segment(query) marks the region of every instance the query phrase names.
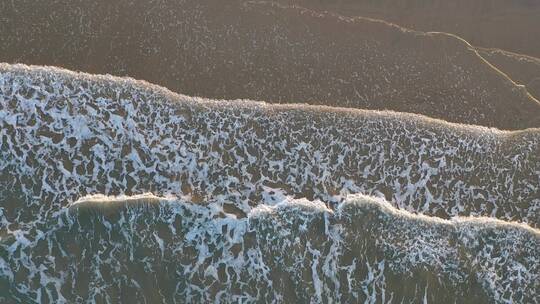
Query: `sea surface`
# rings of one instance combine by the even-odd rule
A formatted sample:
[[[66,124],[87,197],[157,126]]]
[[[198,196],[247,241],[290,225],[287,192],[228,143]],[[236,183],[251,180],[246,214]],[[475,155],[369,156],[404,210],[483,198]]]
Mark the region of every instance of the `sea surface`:
[[[176,94],[167,89],[134,79],[85,74],[49,67],[0,64],[0,303],[423,303],[539,303],[540,279],[540,129],[513,131],[451,123],[414,114],[293,104],[283,105],[247,100],[213,100]]]

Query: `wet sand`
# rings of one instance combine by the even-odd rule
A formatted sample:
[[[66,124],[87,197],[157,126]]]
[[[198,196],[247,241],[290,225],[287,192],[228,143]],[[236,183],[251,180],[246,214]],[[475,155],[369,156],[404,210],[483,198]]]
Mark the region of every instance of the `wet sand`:
[[[416,32],[383,22],[363,18],[351,19],[295,8],[280,7],[269,3],[242,3],[238,1],[160,1],[156,3],[121,1],[112,3],[101,1],[41,1],[3,2],[0,10],[2,26],[7,29],[0,37],[0,61],[63,66],[71,69],[103,74],[126,75],[161,85],[183,94],[220,99],[244,98],[269,102],[322,104],[332,106],[411,112],[455,122],[481,125],[511,130],[540,126],[540,103],[506,76],[490,65],[466,42],[452,35]],[[55,14],[40,14],[47,9],[53,10]]]

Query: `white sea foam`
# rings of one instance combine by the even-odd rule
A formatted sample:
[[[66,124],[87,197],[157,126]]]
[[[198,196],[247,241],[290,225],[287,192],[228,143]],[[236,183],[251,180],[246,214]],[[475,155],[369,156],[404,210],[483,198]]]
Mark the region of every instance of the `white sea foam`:
[[[263,300],[314,302],[376,302],[457,299],[466,295],[481,302],[531,302],[538,287],[539,241],[540,183],[540,131],[536,129],[514,132],[448,123],[416,115],[387,112],[336,109],[303,105],[274,105],[250,101],[214,101],[174,94],[164,89],[130,79],[87,75],[53,68],[0,65],[0,216],[1,222],[0,283],[7,287],[7,298],[25,302],[81,302],[84,298],[99,302],[115,302],[118,293],[128,293],[124,299],[155,301],[178,299],[193,302],[253,302]],[[484,218],[454,217],[480,215]]]
[[[303,105],[273,105],[249,101],[215,101],[178,95],[159,87],[129,79],[84,74],[43,67],[12,66],[3,64],[0,77],[0,134],[3,144],[1,170],[3,175],[13,177],[3,181],[5,197],[19,196],[21,201],[19,210],[36,213],[58,208],[86,194],[99,193],[110,195],[153,193],[160,195],[188,196],[195,200],[220,198],[231,202],[244,213],[251,211],[250,201],[261,201],[260,193],[267,193],[278,202],[284,196],[315,198],[336,204],[345,195],[355,193],[383,196],[394,205],[407,210],[443,217],[479,215],[526,222],[537,227],[540,216],[540,134],[538,129],[514,132],[448,123],[416,115],[387,112],[337,109]],[[11,207],[4,215],[11,221],[19,215]]]

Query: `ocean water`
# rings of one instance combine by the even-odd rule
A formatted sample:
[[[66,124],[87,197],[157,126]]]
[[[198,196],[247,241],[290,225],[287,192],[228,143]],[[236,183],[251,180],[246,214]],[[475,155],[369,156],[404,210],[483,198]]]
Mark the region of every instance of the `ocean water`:
[[[449,123],[412,114],[299,105],[275,105],[245,100],[219,101],[185,96],[133,79],[91,75],[53,68],[1,64],[0,75],[0,302],[47,303],[189,302],[438,303],[537,303],[540,286],[540,129],[509,131]]]
[[[149,194],[129,197],[90,196],[74,202],[46,222],[35,225],[33,233],[14,232],[2,240],[2,289],[7,291],[7,298],[25,301],[52,302],[82,302],[87,300],[98,303],[128,301],[152,303],[173,302],[279,302],[449,303],[533,302],[539,287],[539,268],[540,232],[525,225],[484,218],[458,218],[447,220],[418,215],[396,209],[383,200],[364,196],[351,196],[331,210],[321,201],[285,198],[274,204],[262,203],[243,218],[225,211],[219,203],[194,204],[181,198],[159,198]]]

